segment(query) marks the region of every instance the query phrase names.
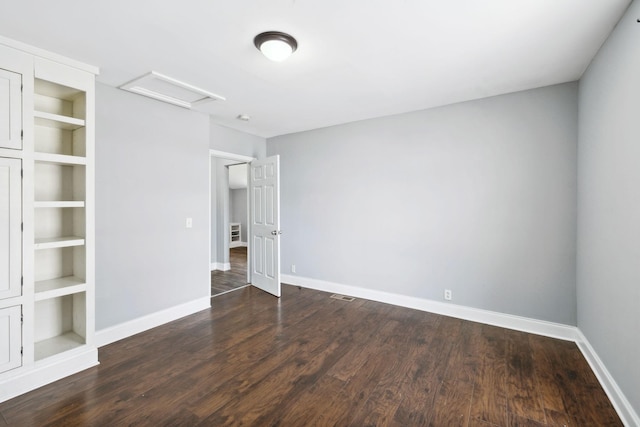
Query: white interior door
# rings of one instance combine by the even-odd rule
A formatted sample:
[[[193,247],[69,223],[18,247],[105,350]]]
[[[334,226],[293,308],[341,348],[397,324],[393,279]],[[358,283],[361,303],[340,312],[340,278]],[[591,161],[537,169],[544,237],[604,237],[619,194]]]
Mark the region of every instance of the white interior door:
[[[0,158],[0,300],[21,295],[22,259],[22,233],[21,229],[22,217],[21,170],[21,159]]]
[[[279,156],[275,156],[260,160],[256,160],[250,163],[250,187],[251,201],[250,205],[251,241],[250,247],[251,253],[251,284],[278,297],[281,295],[280,276],[280,227],[279,204]]]
[[[16,73],[0,69],[0,147],[15,149],[21,149],[22,143],[21,133],[22,129],[22,110],[21,87],[21,75]]]

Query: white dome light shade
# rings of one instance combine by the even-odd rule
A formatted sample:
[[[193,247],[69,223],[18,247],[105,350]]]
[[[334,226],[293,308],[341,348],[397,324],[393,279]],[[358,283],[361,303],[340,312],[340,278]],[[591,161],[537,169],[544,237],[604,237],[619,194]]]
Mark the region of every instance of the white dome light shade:
[[[293,51],[290,45],[282,41],[278,40],[270,40],[263,43],[260,47],[260,51],[269,59],[273,61],[279,62],[285,60],[291,55]]]
[[[254,45],[270,60],[278,62],[283,61],[289,57],[297,48],[297,42],[291,35],[279,32],[271,31],[269,32],[261,33],[254,38]]]

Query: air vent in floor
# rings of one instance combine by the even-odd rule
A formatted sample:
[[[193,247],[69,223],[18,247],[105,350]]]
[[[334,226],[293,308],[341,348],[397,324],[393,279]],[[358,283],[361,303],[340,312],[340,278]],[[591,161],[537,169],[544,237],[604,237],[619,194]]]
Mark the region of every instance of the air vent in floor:
[[[354,299],[356,298],[352,297],[336,294],[334,294],[329,297],[331,298],[349,302],[356,300]]]

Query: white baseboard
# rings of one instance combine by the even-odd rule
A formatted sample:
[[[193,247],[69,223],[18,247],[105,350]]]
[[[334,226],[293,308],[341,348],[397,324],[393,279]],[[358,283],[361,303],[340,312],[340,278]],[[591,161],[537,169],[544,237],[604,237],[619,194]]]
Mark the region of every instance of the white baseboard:
[[[480,309],[397,294],[319,280],[297,276],[287,275],[281,275],[282,282],[323,291],[342,294],[400,306],[487,324],[570,341],[575,341],[577,336],[575,327],[561,324]]]
[[[633,426],[640,427],[640,418],[633,408],[630,403],[613,378],[606,367],[582,332],[578,329],[578,337],[576,343],[608,396],[625,426]]]
[[[64,358],[53,358],[50,362],[38,363],[32,368],[28,369],[24,372],[0,381],[0,403],[10,399],[89,368],[98,365],[98,350],[94,347],[84,349],[75,349],[71,355],[65,354]]]
[[[218,270],[223,271],[227,271],[231,269],[230,263],[211,263],[210,266],[210,271]]]
[[[606,367],[581,331],[577,327],[506,314],[419,298],[368,289],[298,276],[282,275],[281,280],[285,283],[332,293],[337,293],[429,312],[521,331],[575,342],[594,372],[625,426],[633,426],[640,427],[640,419],[628,400],[606,368]]]
[[[233,242],[229,244],[230,249],[231,248],[240,247],[246,247],[248,246],[247,242]]]
[[[98,348],[103,346],[139,333],[178,319],[197,312],[211,307],[210,297],[204,297],[199,299],[176,306],[116,325],[100,330],[96,331],[95,337]]]

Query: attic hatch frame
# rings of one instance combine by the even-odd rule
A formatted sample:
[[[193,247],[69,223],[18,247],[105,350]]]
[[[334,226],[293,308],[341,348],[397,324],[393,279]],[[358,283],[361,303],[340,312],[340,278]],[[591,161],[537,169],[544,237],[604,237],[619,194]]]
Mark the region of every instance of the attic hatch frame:
[[[120,86],[118,88],[134,93],[145,96],[185,108],[190,109],[209,102],[216,101],[226,101],[225,97],[218,95],[195,86],[157,72],[151,71]],[[166,89],[165,94],[159,89]]]

